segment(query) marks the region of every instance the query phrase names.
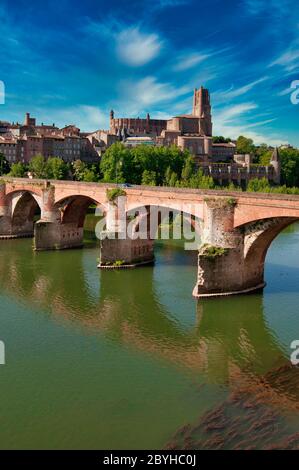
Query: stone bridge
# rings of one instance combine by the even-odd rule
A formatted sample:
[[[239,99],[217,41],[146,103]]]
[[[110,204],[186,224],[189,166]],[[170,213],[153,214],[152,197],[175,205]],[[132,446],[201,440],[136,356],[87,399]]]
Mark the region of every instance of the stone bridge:
[[[264,264],[268,248],[275,237],[286,227],[299,219],[299,196],[207,190],[183,189],[163,187],[132,186],[124,188],[125,195],[121,198],[122,205],[116,201],[112,202],[107,199],[107,190],[118,187],[112,184],[86,183],[67,181],[52,181],[15,178],[5,178],[0,181],[0,239],[34,236],[35,250],[62,249],[80,247],[83,243],[83,226],[88,207],[95,203],[106,217],[106,223],[102,233],[115,236],[103,237],[101,241],[101,260],[100,267],[114,267],[112,263],[121,260],[126,267],[152,262],[154,255],[153,239],[150,223],[147,224],[146,237],[138,237],[142,219],[149,219],[150,210],[153,206],[159,209],[159,214],[166,210],[183,213],[184,217],[189,217],[195,229],[200,231],[201,242],[198,247],[198,279],[192,294],[196,297],[201,297],[247,293],[264,287]],[[131,222],[135,236],[124,236],[123,222],[120,215],[122,211],[126,214],[125,220]]]

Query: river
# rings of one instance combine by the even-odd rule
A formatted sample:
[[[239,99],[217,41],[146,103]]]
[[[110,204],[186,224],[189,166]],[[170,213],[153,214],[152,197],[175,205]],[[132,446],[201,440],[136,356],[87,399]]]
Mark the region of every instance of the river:
[[[299,225],[292,225],[272,243],[265,266],[267,286],[263,293],[197,301],[191,296],[197,273],[195,252],[185,252],[181,242],[157,242],[155,249],[156,265],[130,270],[99,271],[96,267],[100,248],[87,237],[85,249],[34,253],[31,239],[0,241],[0,299],[1,319],[0,338],[5,344],[6,364],[0,366],[0,448],[47,449],[178,449],[299,448],[299,368],[290,365],[290,343],[299,337]]]

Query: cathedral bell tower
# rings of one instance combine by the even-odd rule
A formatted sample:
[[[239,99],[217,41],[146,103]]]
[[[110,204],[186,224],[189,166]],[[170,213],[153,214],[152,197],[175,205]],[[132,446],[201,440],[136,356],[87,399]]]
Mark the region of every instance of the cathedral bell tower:
[[[211,112],[210,95],[208,90],[202,87],[199,89],[195,89],[193,99],[193,108],[192,115],[200,118],[200,127],[199,131],[203,134],[208,136],[212,136],[212,127]]]

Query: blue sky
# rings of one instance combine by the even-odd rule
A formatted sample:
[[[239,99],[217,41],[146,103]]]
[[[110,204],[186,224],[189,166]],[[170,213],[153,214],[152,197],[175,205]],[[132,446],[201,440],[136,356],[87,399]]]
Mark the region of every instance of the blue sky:
[[[214,132],[234,138],[241,134],[251,137],[258,143],[265,141],[274,144],[286,142],[299,146],[299,107],[290,103],[290,86],[293,80],[299,80],[299,15],[298,0],[148,0],[140,1],[62,0],[50,2],[14,0],[0,0],[0,40],[1,46],[0,79],[5,83],[6,101],[0,107],[0,120],[22,121],[27,110],[41,122],[61,125],[76,123],[82,130],[89,131],[108,127],[109,111],[114,108],[116,116],[142,117],[149,111],[152,117],[165,118],[190,111],[193,88],[202,85],[209,88],[212,96]]]

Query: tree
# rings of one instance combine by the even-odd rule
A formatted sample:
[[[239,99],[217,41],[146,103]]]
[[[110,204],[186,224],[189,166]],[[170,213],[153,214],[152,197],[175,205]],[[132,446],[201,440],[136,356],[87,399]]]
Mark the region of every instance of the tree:
[[[86,168],[83,174],[83,178],[82,181],[87,182],[94,182],[98,181],[98,178],[94,170]]]
[[[226,138],[222,136],[213,136],[212,138],[212,142],[215,143],[230,143],[231,141],[231,139],[230,138]]]
[[[83,162],[80,160],[75,160],[72,165],[72,169],[74,177],[76,181],[83,181],[84,177],[84,174],[87,168],[87,165]]]
[[[141,184],[143,185],[156,186],[156,174],[154,171],[148,170],[144,170],[143,174],[142,175],[142,179]]]
[[[286,149],[279,150],[280,159],[281,163],[281,175],[282,183],[289,187],[294,186],[299,186],[299,150],[294,148],[290,148]]]
[[[121,143],[117,142],[109,147],[106,151],[103,156],[100,164],[100,168],[103,174],[103,180],[106,182],[133,182],[132,179],[134,175],[134,170],[132,164],[132,156],[130,150]]]
[[[67,166],[64,161],[60,158],[56,157],[52,157],[47,160],[46,165],[46,170],[47,178],[52,179],[58,180],[62,180],[65,179],[67,172]]]
[[[184,166],[182,170],[181,177],[184,182],[188,182],[194,174],[195,172],[195,163],[193,157],[189,156],[186,160],[184,164]]]
[[[255,147],[252,139],[244,137],[245,136],[239,136],[237,140],[236,149],[237,153],[242,154],[250,154],[255,153]]]
[[[190,180],[188,182],[188,187],[196,189],[212,189],[216,186],[215,185],[213,178],[209,176],[205,176],[203,173],[202,169],[199,169],[195,174],[191,176]]]
[[[247,186],[247,191],[252,192],[269,192],[271,191],[271,187],[267,178],[262,178],[260,179],[256,178],[255,178],[250,180]]]
[[[179,181],[178,176],[176,172],[172,171],[170,167],[168,167],[165,174],[165,185],[168,186],[173,187],[177,186]]]
[[[0,154],[0,175],[8,174],[10,170],[10,166],[8,162],[3,154]]]
[[[255,157],[254,162],[263,165],[269,165],[273,151],[267,144],[263,143],[262,144],[255,148]]]
[[[47,163],[42,155],[39,154],[32,158],[29,164],[29,170],[33,175],[36,178],[46,178],[48,177],[47,168]]]
[[[168,168],[180,177],[185,161],[191,155],[186,151],[182,152],[177,146],[165,147],[143,145],[139,145],[130,149],[118,142],[109,147],[103,156],[100,167],[103,174],[103,180],[109,182],[126,182],[141,185],[144,171],[154,172],[156,174],[155,179],[157,185],[163,185],[165,182],[166,172]]]
[[[266,152],[259,156],[258,163],[265,166],[269,165],[271,160],[272,154],[273,152],[270,150],[266,151]]]
[[[11,169],[9,173],[9,176],[14,177],[24,177],[26,172],[26,167],[23,163],[19,162],[12,164]]]

